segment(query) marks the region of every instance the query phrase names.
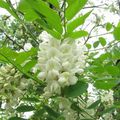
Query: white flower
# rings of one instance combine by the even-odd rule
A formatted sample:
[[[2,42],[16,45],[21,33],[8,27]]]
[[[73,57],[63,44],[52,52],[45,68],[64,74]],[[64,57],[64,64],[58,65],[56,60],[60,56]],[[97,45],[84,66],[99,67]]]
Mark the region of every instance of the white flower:
[[[78,79],[76,76],[73,76],[69,78],[70,85],[73,85],[77,83]]]
[[[46,66],[46,70],[48,71],[52,69],[60,70],[61,69],[61,65],[60,65],[59,61],[58,61],[55,59],[51,58],[51,59],[47,61]]]
[[[19,102],[19,98],[20,100],[25,92],[25,89],[28,87],[29,83],[28,81],[32,82],[29,80],[27,81],[26,79],[22,77],[22,74],[18,71],[11,65],[7,64],[8,65],[4,65],[0,67],[0,95],[1,99],[5,101],[4,103],[6,103],[5,108],[8,110],[12,110],[12,107],[15,107]]]
[[[40,79],[44,79],[47,83],[47,87],[45,89],[46,94],[52,95],[53,93],[57,93],[57,91],[59,95],[61,88],[62,88],[66,86],[75,85],[78,80],[79,79],[75,76],[77,72],[77,74],[81,74],[84,70],[86,57],[84,54],[84,45],[83,45],[79,42],[78,44],[75,40],[69,39],[65,39],[64,41],[58,40],[54,38],[45,32],[42,32],[42,33],[39,37],[42,41],[39,46],[40,51],[38,53],[38,58],[37,69],[41,71],[42,72],[38,74],[38,78]],[[50,87],[51,84],[52,87]],[[49,83],[50,85],[48,85]]]
[[[44,80],[46,76],[46,73],[45,72],[41,72],[38,74],[38,78],[42,80]]]
[[[53,80],[57,79],[58,75],[59,77],[59,72],[57,70],[53,69],[52,68],[49,72],[48,70],[48,76],[47,74],[46,80]]]
[[[60,94],[61,92],[61,88],[58,82],[53,80],[54,81],[50,81],[48,85],[46,86],[44,90],[45,92],[44,96],[49,96],[50,97],[52,93]]]
[[[25,51],[29,51],[33,46],[32,47],[31,43],[25,43],[24,48]]]
[[[67,86],[69,85],[68,81],[69,80],[64,77],[61,77],[58,81],[59,83],[62,87]]]
[[[62,110],[64,118],[66,119],[64,120],[76,120],[76,116],[77,118],[76,114],[77,115],[75,111],[71,109],[71,103],[67,98],[61,97],[59,99],[59,108]]]
[[[104,104],[105,102],[106,107],[107,106],[113,105],[114,100],[113,95],[113,91],[111,90],[107,91],[101,91],[101,100]]]

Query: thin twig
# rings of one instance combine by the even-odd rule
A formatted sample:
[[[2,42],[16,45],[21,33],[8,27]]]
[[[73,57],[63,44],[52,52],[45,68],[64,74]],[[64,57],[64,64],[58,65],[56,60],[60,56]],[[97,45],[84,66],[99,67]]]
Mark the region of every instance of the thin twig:
[[[65,35],[66,33],[66,0],[64,0],[64,4],[63,2],[64,8],[63,7],[64,11],[63,9],[64,12],[64,20],[63,18],[64,25]]]
[[[7,38],[12,42],[14,43],[12,44],[16,44],[19,48],[24,49],[23,46],[20,45],[15,41],[8,35],[7,34],[4,30],[0,28],[0,29],[4,34],[6,37]]]
[[[111,32],[107,32],[107,33],[100,34],[93,36],[88,37],[90,38],[96,37],[103,36],[113,33]]]
[[[120,43],[120,41],[117,42],[113,44],[110,44],[108,46],[96,49],[92,50],[89,50],[89,52],[93,51],[97,51],[106,49],[112,47],[110,46],[118,45],[116,44]],[[114,41],[110,42],[112,43]]]
[[[83,8],[83,9],[92,8],[102,8],[105,9],[102,7],[100,7],[105,5],[107,4],[102,4],[100,5],[88,6]]]
[[[88,41],[92,32],[94,29],[95,27],[96,29],[96,24],[90,31],[88,35],[87,39],[86,39],[84,44],[86,44]]]

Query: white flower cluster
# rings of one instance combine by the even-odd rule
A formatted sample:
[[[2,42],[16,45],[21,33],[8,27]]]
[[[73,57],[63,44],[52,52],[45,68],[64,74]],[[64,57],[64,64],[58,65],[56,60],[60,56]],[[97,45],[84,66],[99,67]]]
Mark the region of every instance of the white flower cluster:
[[[112,106],[114,102],[113,91],[111,90],[107,91],[102,91],[101,94],[101,100],[107,108],[107,106]]]
[[[51,94],[55,93],[60,94],[61,92],[61,88],[66,86],[75,85],[78,80],[77,76],[76,78],[76,73],[80,74],[81,73],[83,72],[83,68],[85,67],[85,61],[86,57],[84,54],[85,49],[83,45],[79,42],[77,42],[71,39],[66,39],[63,41],[58,40],[43,32],[41,36],[39,37],[44,41],[39,45],[40,50],[38,53],[38,60],[37,69],[39,69],[41,71],[38,76],[39,79],[44,80],[47,82],[47,87],[43,90],[45,91],[45,95],[51,96]]]
[[[5,102],[5,109],[9,111],[9,112],[13,109],[11,108],[18,104],[20,99],[23,95],[25,93],[25,89],[28,85],[28,81],[24,78],[23,78],[21,73],[15,69],[12,65],[6,64],[8,65],[4,65],[0,67],[0,98],[2,98],[3,102],[4,104]]]
[[[66,98],[62,97],[58,98],[60,99],[59,103],[59,107],[62,112],[63,116],[64,116],[65,120],[76,120],[77,118],[77,113],[72,109],[71,108],[71,102]]]

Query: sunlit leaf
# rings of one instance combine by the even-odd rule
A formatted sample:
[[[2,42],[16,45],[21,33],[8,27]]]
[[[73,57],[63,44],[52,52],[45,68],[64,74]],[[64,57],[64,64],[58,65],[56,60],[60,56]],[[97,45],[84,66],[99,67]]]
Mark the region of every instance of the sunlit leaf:
[[[106,44],[106,42],[105,38],[101,37],[99,37],[99,41],[102,46],[105,46]]]
[[[66,11],[66,16],[67,20],[69,20],[73,18],[84,6],[87,2],[87,0],[74,0],[74,2],[71,2],[73,3],[69,5]]]
[[[82,37],[86,37],[88,34],[88,32],[83,30],[78,31],[72,32],[72,33],[67,35],[67,37],[74,38],[72,39],[77,39]]]
[[[71,22],[67,24],[67,32],[69,33],[73,31],[74,29],[83,24],[84,24],[85,21],[88,16],[90,15],[91,11],[89,12],[84,15],[77,18]]]
[[[120,22],[116,28],[115,26],[113,33],[115,40],[118,40],[119,42],[120,38]]]

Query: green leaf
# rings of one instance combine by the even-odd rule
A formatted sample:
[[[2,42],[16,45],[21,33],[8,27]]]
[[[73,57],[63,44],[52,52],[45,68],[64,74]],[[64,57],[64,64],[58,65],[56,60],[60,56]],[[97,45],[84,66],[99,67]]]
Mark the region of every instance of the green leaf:
[[[54,117],[57,118],[61,115],[59,113],[55,111],[51,108],[48,106],[44,106],[45,110],[47,111],[49,115]]]
[[[82,120],[94,120],[92,119],[79,119]]]
[[[50,3],[57,8],[59,8],[59,4],[58,0],[48,0],[46,1]]]
[[[100,104],[101,100],[100,99],[94,102],[89,106],[88,107],[87,109],[94,109],[95,108]]]
[[[106,41],[105,38],[101,37],[99,37],[99,41],[103,47],[104,46],[106,45]]]
[[[116,60],[120,59],[120,52],[119,47],[115,47],[111,52],[112,55],[112,59]]]
[[[68,6],[67,10],[66,11],[66,16],[67,20],[71,20],[84,6],[87,2],[87,0],[74,0],[74,2]]]
[[[6,58],[1,55],[0,56],[0,62],[3,63],[1,62],[6,63],[9,61],[7,60],[6,59]]]
[[[17,106],[16,111],[21,112],[25,112],[34,111],[36,109],[32,106],[24,105],[22,105],[18,107]]]
[[[84,23],[86,19],[90,14],[92,11],[89,12],[84,15],[77,18],[71,22],[67,24],[67,32],[70,33],[76,28],[81,25],[84,24]]]
[[[39,102],[39,99],[38,99],[34,97],[30,97],[26,98],[23,98],[23,100],[30,102]]]
[[[31,48],[31,50],[23,52],[18,53],[18,54],[15,60],[17,64],[22,64],[23,63],[30,58],[34,56],[37,56],[37,49],[35,48]]]
[[[19,54],[14,51],[8,48],[3,47],[3,48],[0,49],[0,56],[2,56],[6,59],[7,63],[10,63],[11,64],[22,73],[27,77],[32,79],[33,80],[34,80],[40,83],[44,83],[42,81],[38,80],[38,78],[37,77],[32,75],[28,72],[25,71],[23,66],[22,66],[15,61],[18,55]]]
[[[56,31],[47,24],[43,21],[45,20],[39,19],[37,19],[37,21],[41,26],[41,28],[42,26],[44,30],[45,30],[54,37],[58,39],[62,38],[61,37],[61,34],[60,33]]]
[[[116,40],[120,41],[120,22],[116,28],[115,26],[113,33],[115,40]]]
[[[99,46],[99,41],[95,41],[97,42],[94,42],[93,47],[96,48]]]
[[[73,3],[75,1],[73,0],[66,0],[68,4],[69,5]]]
[[[30,61],[26,63],[23,67],[23,70],[27,72],[29,71],[36,65],[37,61],[38,60],[30,60]]]
[[[19,117],[12,117],[7,120],[26,120],[28,119],[24,119]]]
[[[2,47],[1,49],[0,47],[0,51],[2,54],[3,52],[5,56],[6,54],[9,58],[14,59],[18,56],[18,53],[17,53],[11,49],[7,47]]]
[[[81,95],[87,91],[88,85],[88,84],[82,81],[77,82],[76,84],[65,88],[64,91],[65,96],[70,97],[76,97]]]
[[[106,30],[109,31],[111,30],[113,25],[112,24],[108,22],[106,25]]]
[[[91,44],[88,44],[87,42],[86,46],[89,50],[91,48]]]
[[[105,70],[111,75],[115,76],[120,75],[120,71],[118,67],[116,66],[105,66]]]
[[[0,7],[5,9],[12,15],[16,18],[18,19],[17,15],[15,14],[8,3],[3,0],[0,0]]]
[[[86,37],[88,34],[88,32],[83,30],[78,31],[72,32],[72,33],[67,35],[66,37],[71,37],[69,38],[77,39],[82,37]]]
[[[111,107],[106,109],[101,112],[100,115],[104,115],[104,114],[113,112],[115,109],[115,107],[113,106]]]
[[[94,84],[95,87],[99,89],[102,89],[107,90],[111,89],[115,86],[116,86],[117,83],[115,79],[109,78],[102,78],[97,80],[96,80]]]
[[[44,18],[47,22],[47,23],[53,27],[54,29],[60,33],[64,32],[63,31],[61,23],[61,21],[60,17],[57,12],[50,8],[44,1],[40,0],[35,0],[37,1],[31,0],[22,0],[22,4],[20,1],[19,8],[24,14],[28,13],[31,14],[31,13],[28,11],[33,10],[33,12],[31,12],[38,15],[38,18],[42,16],[41,20],[42,19]],[[24,3],[25,4],[29,7],[25,8],[25,7]],[[27,5],[26,3],[27,1]]]

